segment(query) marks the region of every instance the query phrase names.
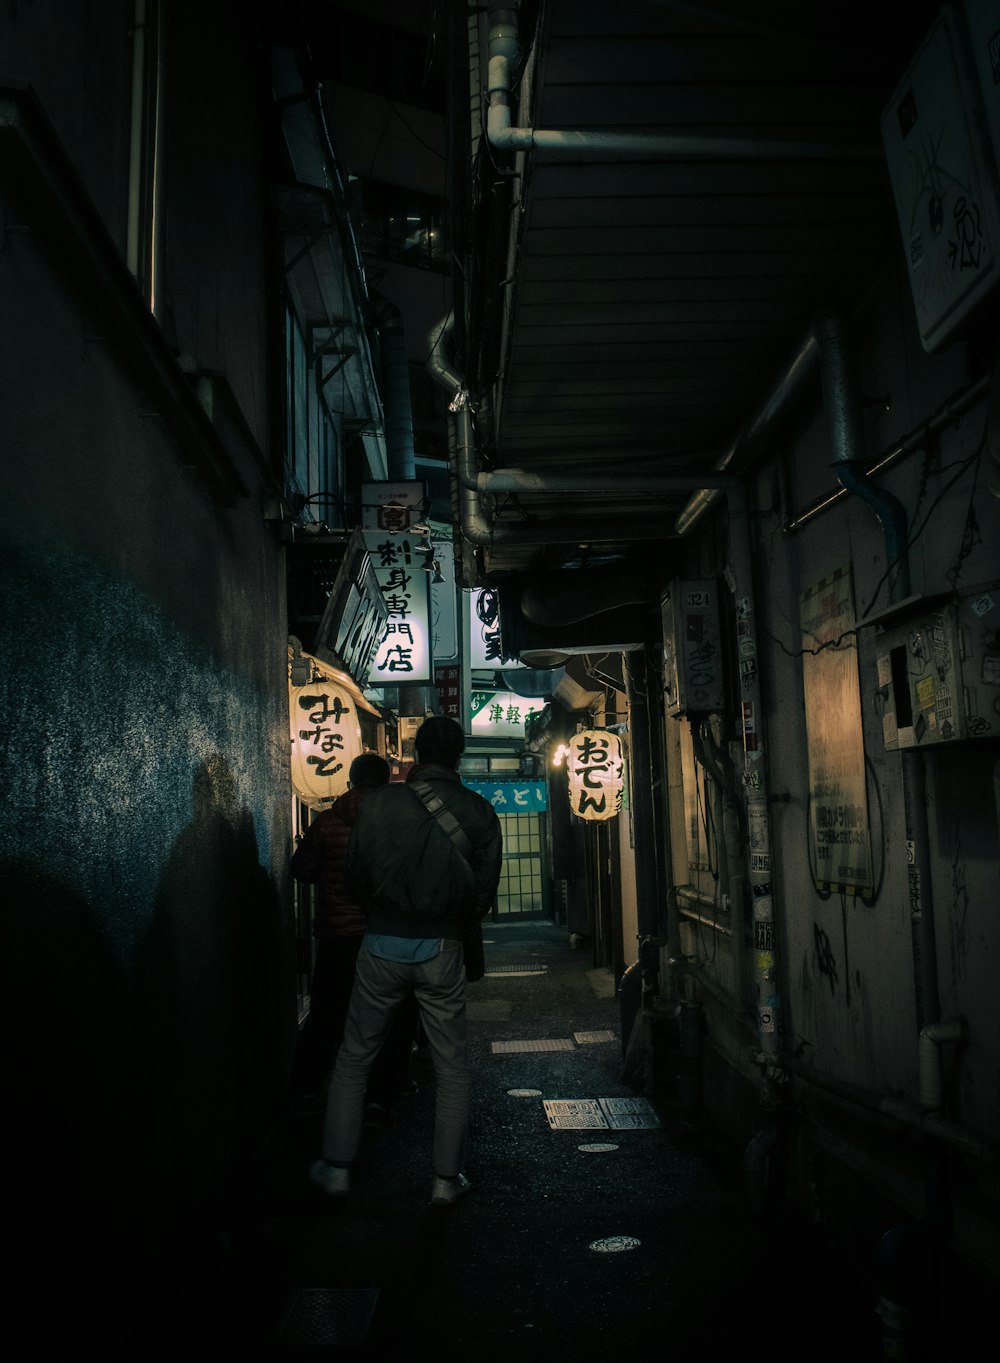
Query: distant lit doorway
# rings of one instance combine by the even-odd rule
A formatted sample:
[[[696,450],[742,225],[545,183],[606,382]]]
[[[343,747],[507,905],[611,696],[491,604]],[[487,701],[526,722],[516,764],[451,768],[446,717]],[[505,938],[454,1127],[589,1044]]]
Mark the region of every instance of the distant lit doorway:
[[[504,853],[494,917],[499,920],[548,916],[548,877],[544,874],[543,859],[545,845],[544,814],[535,812],[516,812],[506,813],[498,811],[503,837]]]

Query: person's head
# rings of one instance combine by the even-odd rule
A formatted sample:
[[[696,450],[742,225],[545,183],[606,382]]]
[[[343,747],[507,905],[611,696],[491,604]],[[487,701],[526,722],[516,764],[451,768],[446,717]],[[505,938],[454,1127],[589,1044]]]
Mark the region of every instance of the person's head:
[[[349,783],[352,788],[361,786],[376,787],[387,784],[390,779],[390,768],[388,762],[378,754],[368,752],[356,757],[351,764],[348,775]]]
[[[443,766],[453,770],[457,768],[465,746],[465,737],[461,726],[452,718],[445,716],[436,716],[426,719],[417,731],[415,739],[416,760],[421,764],[433,764]]]

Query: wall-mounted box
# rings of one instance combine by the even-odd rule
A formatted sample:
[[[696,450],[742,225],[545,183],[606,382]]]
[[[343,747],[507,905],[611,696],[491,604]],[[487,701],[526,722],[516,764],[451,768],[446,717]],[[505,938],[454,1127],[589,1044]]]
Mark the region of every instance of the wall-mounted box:
[[[993,148],[967,20],[961,8],[945,5],[882,115],[882,139],[895,201],[920,337],[925,350],[932,353],[945,343],[996,286],[1000,273],[1000,201]],[[986,43],[985,63],[989,60],[989,39],[977,37],[979,47]],[[978,32],[983,21],[974,7]]]
[[[674,580],[661,597],[661,610],[664,654],[663,661],[664,710],[667,715],[677,716],[721,711],[724,707],[725,698],[717,583],[712,579]]]
[[[995,584],[935,605],[917,606],[881,630],[875,640],[878,693],[886,749],[895,750],[1000,735],[1000,584]]]

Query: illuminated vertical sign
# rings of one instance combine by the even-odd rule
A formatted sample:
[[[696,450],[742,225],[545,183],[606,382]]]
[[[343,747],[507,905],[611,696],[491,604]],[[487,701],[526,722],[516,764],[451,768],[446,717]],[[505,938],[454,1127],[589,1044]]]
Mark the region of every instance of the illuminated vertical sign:
[[[624,787],[624,764],[621,741],[618,735],[603,731],[588,730],[576,734],[569,740],[566,762],[571,813],[585,820],[602,821],[616,816],[622,808]]]
[[[502,655],[502,641],[499,594],[496,588],[487,587],[465,591],[469,629],[469,665],[472,670],[502,669],[506,671],[525,666],[518,661],[504,662]]]
[[[382,594],[387,613],[384,629],[371,670],[371,682],[378,687],[432,681],[431,633],[429,580],[433,562],[433,546],[427,537],[406,532],[394,533],[366,529],[364,536],[374,573]]]

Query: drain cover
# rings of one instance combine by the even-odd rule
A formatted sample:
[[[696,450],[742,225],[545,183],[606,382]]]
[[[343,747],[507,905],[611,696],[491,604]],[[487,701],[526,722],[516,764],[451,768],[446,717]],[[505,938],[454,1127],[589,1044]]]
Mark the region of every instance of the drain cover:
[[[578,1099],[574,1100],[545,1100],[543,1106],[551,1129],[588,1129],[592,1128],[607,1129],[608,1122],[597,1101],[590,1099]]]
[[[545,1100],[544,1107],[550,1126],[554,1129],[610,1128],[615,1130],[638,1129],[655,1129],[659,1127],[659,1120],[654,1110],[645,1098],[601,1098],[594,1099]]]
[[[491,1051],[495,1054],[550,1052],[573,1051],[573,1041],[567,1038],[553,1039],[510,1041],[497,1041],[491,1042]]]
[[[509,1096],[525,1098],[534,1097],[541,1097],[541,1090],[529,1088],[514,1088],[506,1091]]]
[[[581,1045],[608,1042],[615,1040],[615,1034],[610,1030],[605,1029],[603,1030],[577,1032],[573,1034],[576,1042]]]
[[[607,1142],[583,1143],[577,1147],[579,1151],[587,1153],[603,1153],[616,1151],[620,1148],[618,1144]]]
[[[548,969],[547,964],[540,964],[534,961],[506,964],[490,964],[487,974],[531,973],[545,973]]]
[[[303,1289],[296,1292],[274,1342],[281,1345],[329,1347],[362,1343],[365,1339],[378,1297],[378,1289],[344,1289]]]
[[[615,1236],[596,1240],[589,1245],[590,1249],[596,1252],[607,1253],[614,1253],[628,1251],[639,1247],[641,1243],[639,1239],[629,1236]]]

